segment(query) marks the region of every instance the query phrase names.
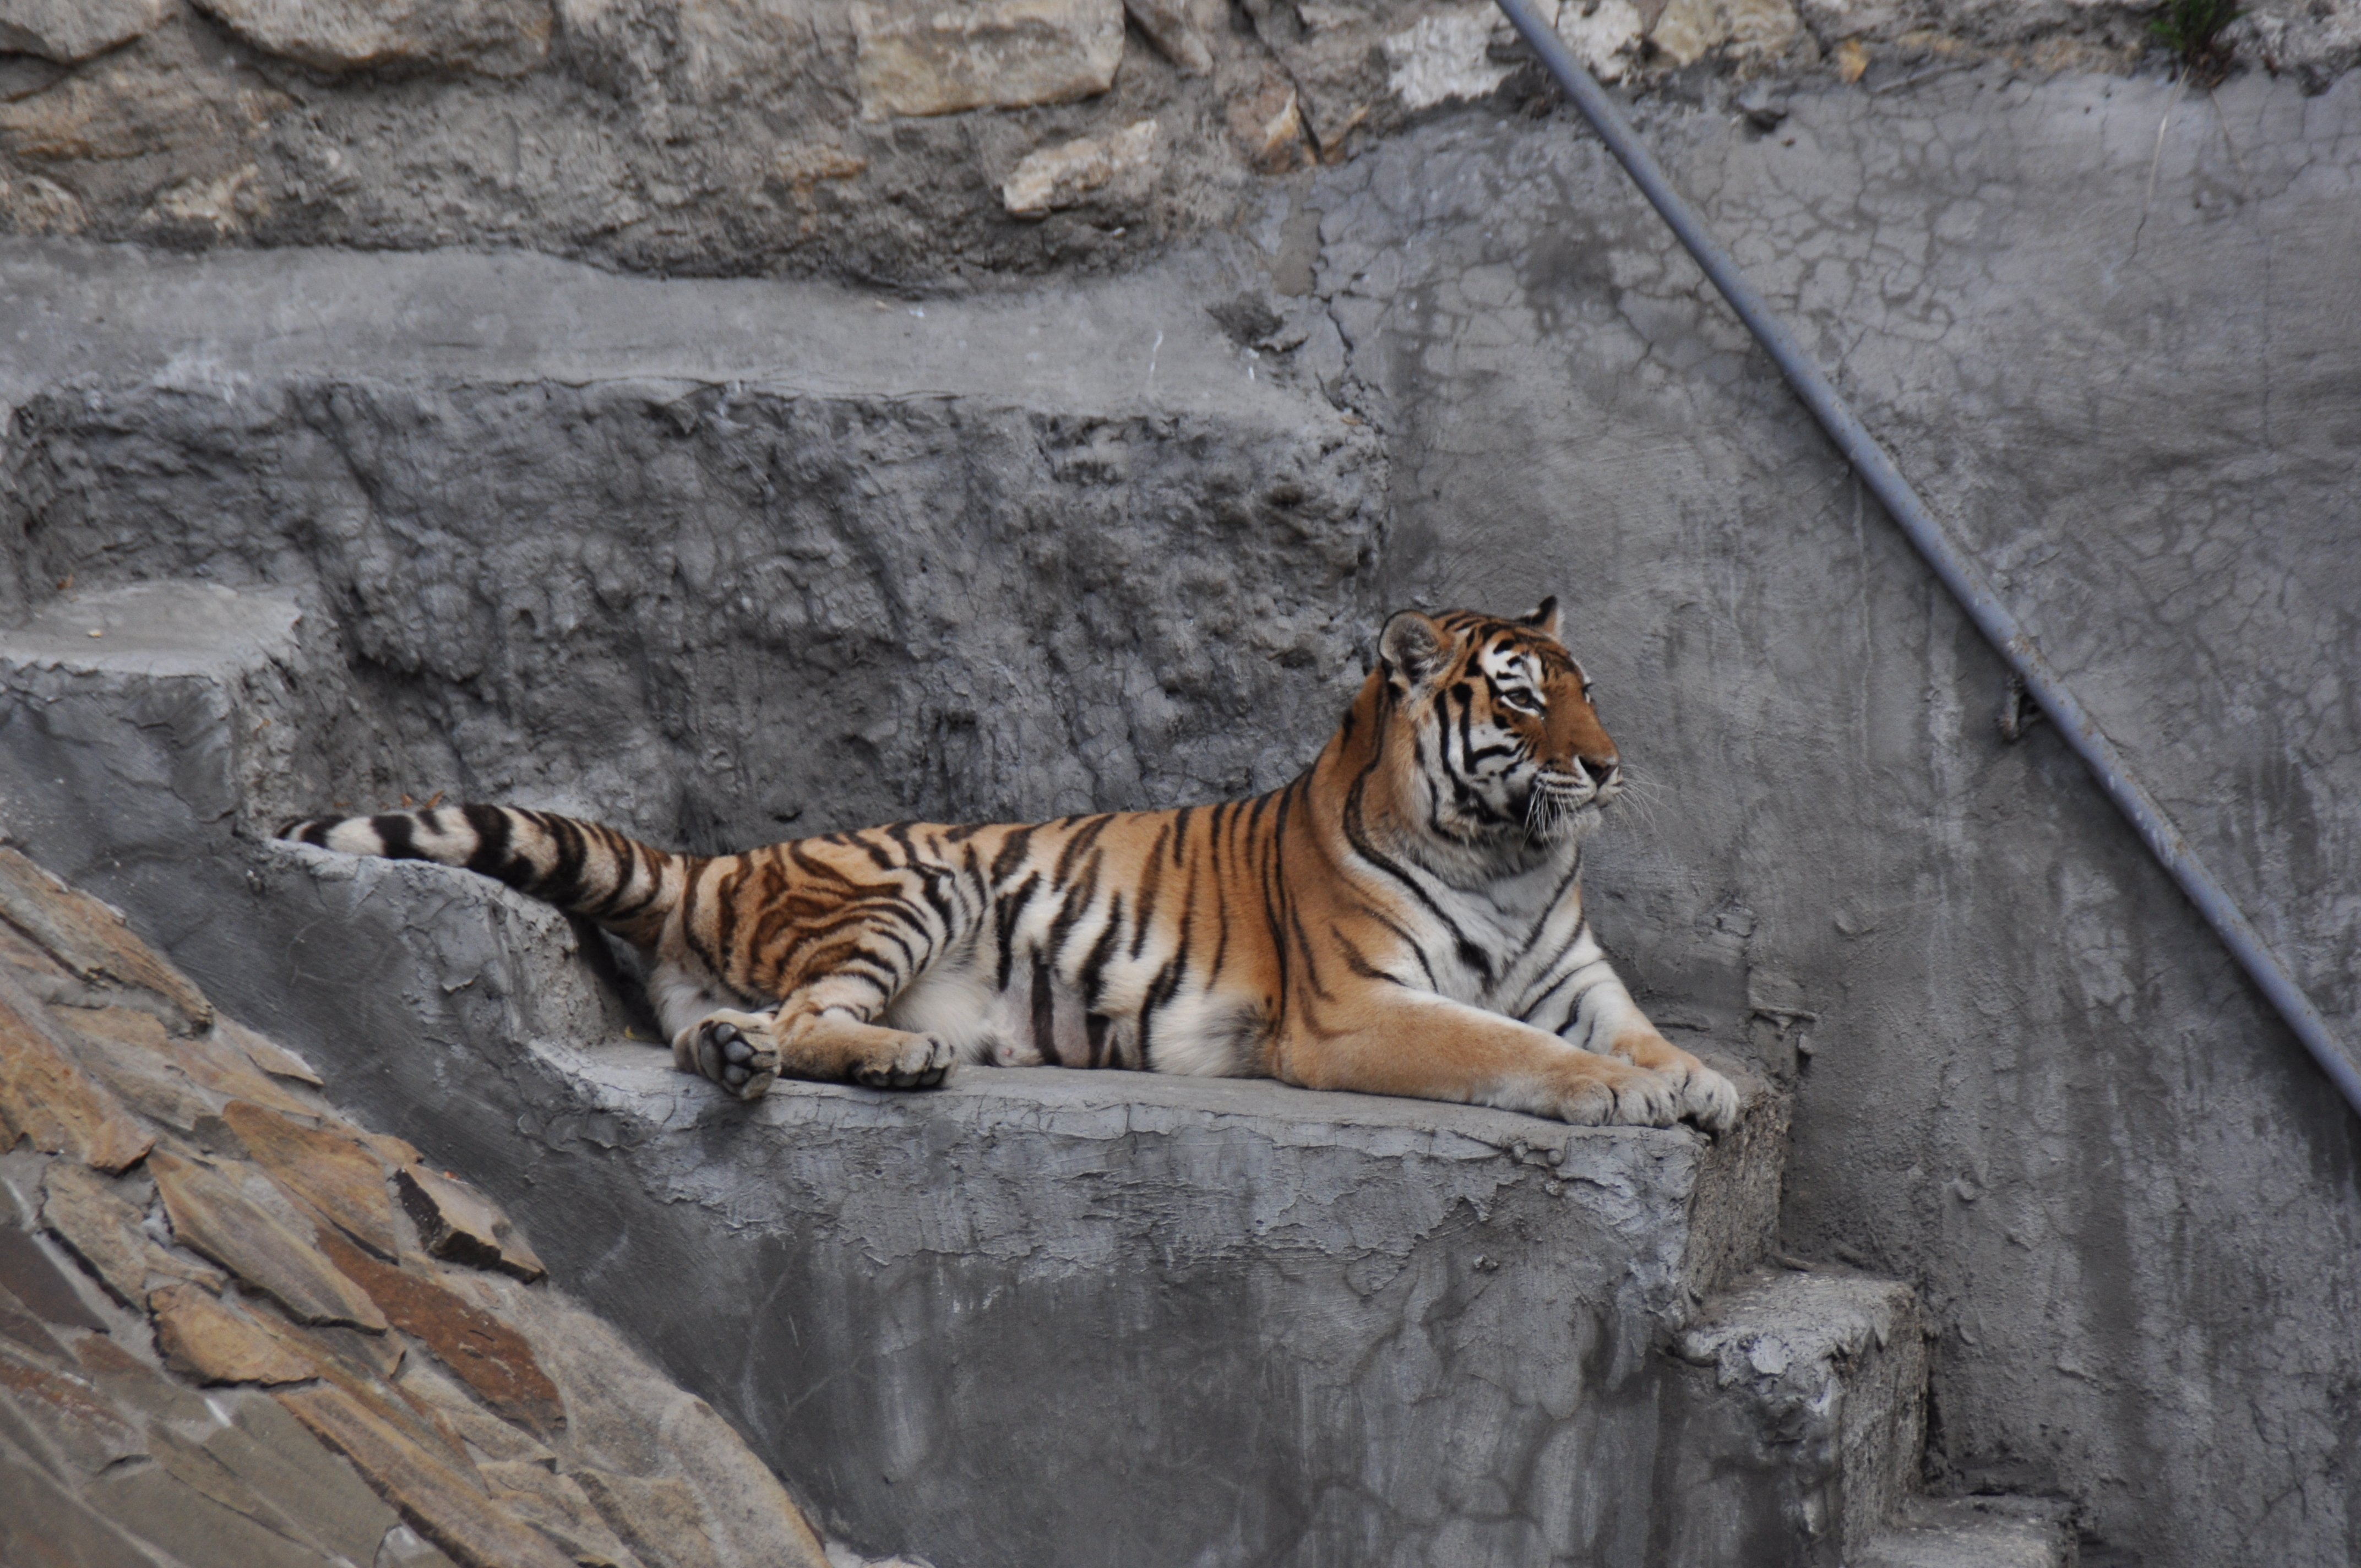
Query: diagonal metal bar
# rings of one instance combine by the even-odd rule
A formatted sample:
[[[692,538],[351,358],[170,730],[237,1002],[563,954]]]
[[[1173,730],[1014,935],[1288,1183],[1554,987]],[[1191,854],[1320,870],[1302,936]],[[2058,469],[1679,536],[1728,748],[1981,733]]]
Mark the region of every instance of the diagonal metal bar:
[[[1495,1],[1779,368],[1788,383],[1978,628],[2018,675],[2048,718],[2354,1110],[2361,1116],[2361,1076],[2326,1020],[2161,808],[1994,590],[1975,560],[1958,546],[1873,436],[1866,430],[1809,354],[1741,274],[1731,257],[1672,184],[1620,110],[1529,0]]]

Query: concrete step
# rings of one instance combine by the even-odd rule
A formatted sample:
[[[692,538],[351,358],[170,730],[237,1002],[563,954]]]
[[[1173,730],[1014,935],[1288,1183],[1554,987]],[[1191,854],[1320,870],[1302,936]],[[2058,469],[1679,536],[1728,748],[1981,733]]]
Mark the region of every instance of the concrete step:
[[[1833,1564],[1888,1507],[1916,1456],[1923,1354],[1907,1291],[1860,1277],[1751,1273],[1774,1223],[1786,1106],[1756,1083],[1738,1134],[1584,1129],[1474,1108],[1137,1075],[973,1070],[924,1095],[789,1083],[749,1109],[671,1069],[665,1052],[625,1039],[632,1014],[579,933],[555,913],[481,880],[428,865],[356,861],[260,840],[258,798],[350,762],[272,736],[326,734],[366,706],[338,641],[286,596],[159,584],[53,605],[0,641],[0,824],[56,848],[94,891],[126,906],[223,1004],[309,1051],[356,1108],[482,1184],[521,1220],[559,1279],[595,1298],[675,1376],[721,1409],[843,1540],[955,1568],[996,1562],[1521,1564],[1555,1556],[1614,1565]]]
[[[1914,1498],[1906,1500],[1892,1527],[1872,1537],[1861,1551],[1848,1558],[1848,1568],[2074,1568],[2079,1557],[2068,1505],[2052,1500],[2002,1497],[1971,1497],[1949,1499]]]
[[[1713,1298],[1674,1341],[1674,1354],[1690,1368],[1687,1407],[1695,1424],[1678,1445],[1697,1468],[1680,1486],[1692,1497],[1724,1491],[1779,1505],[1755,1525],[1763,1536],[1794,1535],[1809,1543],[1808,1561],[1829,1562],[1865,1544],[1886,1527],[1917,1472],[1924,1441],[1927,1375],[1926,1329],[1915,1291],[1897,1282],[1852,1272],[1758,1267]],[[1775,1494],[1763,1491],[1761,1476],[1779,1477]]]

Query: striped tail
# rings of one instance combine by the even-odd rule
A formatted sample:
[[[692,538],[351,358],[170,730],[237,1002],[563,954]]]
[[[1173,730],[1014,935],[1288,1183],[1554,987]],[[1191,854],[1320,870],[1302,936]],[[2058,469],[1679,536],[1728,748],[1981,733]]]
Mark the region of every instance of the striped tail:
[[[478,872],[576,915],[585,916],[643,948],[653,948],[667,917],[681,899],[691,869],[688,858],[649,847],[609,828],[547,812],[472,805],[357,817],[324,817],[291,823],[277,837],[345,853],[431,861]]]

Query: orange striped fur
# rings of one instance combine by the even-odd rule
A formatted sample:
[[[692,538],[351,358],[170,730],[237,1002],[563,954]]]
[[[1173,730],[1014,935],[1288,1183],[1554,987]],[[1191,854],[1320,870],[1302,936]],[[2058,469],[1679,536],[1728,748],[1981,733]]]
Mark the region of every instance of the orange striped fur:
[[[927,1087],[957,1062],[1107,1067],[1276,1079],[1300,1085],[1488,1104],[1578,1122],[1730,1126],[1739,1103],[1729,1081],[1662,1038],[1613,973],[1583,916],[1580,842],[1622,789],[1620,760],[1593,707],[1585,674],[1560,643],[1554,601],[1524,620],[1402,611],[1383,629],[1379,661],[1317,761],[1290,784],[1252,799],[1164,811],[1093,815],[1025,826],[899,825],[818,836],[722,857],[677,856],[554,813],[478,806],[295,824],[283,836],[333,850],[462,865],[599,922],[650,954],[651,993],[680,1065],[754,1099],[779,1076]]]

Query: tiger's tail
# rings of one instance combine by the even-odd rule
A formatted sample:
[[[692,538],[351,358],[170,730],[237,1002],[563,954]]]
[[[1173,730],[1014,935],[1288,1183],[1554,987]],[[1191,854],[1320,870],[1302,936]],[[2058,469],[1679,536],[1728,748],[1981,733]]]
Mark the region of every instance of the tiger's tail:
[[[653,948],[666,919],[683,896],[692,869],[689,858],[648,846],[609,828],[547,812],[468,804],[462,806],[297,821],[281,828],[277,837],[345,853],[430,861],[478,872],[573,914],[586,916],[643,948]]]

